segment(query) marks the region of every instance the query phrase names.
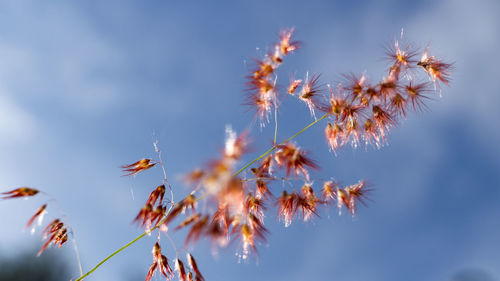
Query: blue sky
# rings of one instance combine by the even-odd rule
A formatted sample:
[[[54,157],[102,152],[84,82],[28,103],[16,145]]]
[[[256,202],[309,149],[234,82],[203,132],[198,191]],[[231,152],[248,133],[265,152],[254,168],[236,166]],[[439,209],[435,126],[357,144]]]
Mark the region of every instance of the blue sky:
[[[223,143],[225,124],[231,124],[239,132],[247,127],[253,116],[241,105],[244,100],[244,80],[250,57],[259,57],[275,39],[280,28],[296,27],[296,38],[304,42],[304,48],[292,56],[282,70],[280,78],[287,82],[289,73],[303,75],[306,71],[323,73],[324,82],[335,83],[343,72],[365,72],[373,80],[380,79],[387,65],[381,60],[383,47],[399,35],[402,27],[407,39],[423,47],[430,43],[432,53],[455,63],[452,84],[443,88],[443,98],[429,103],[430,112],[412,115],[390,134],[388,146],[379,149],[345,149],[336,157],[328,151],[320,125],[296,139],[300,145],[307,148],[323,167],[314,177],[333,177],[347,183],[366,178],[376,186],[369,208],[362,208],[355,220],[347,216],[338,217],[333,210],[311,223],[295,223],[286,229],[269,216],[267,225],[271,231],[267,246],[260,247],[259,263],[238,264],[232,247],[213,258],[207,243],[200,243],[192,250],[208,280],[458,280],[463,272],[478,271],[492,280],[500,280],[500,210],[498,128],[500,95],[498,50],[500,45],[499,1],[315,1],[140,1],[74,1],[3,1],[0,5],[0,191],[26,185],[47,191],[58,198],[76,233],[85,269],[89,269],[105,256],[139,234],[140,230],[130,224],[149,192],[162,177],[158,168],[133,178],[121,177],[120,165],[145,157],[154,157],[152,142],[153,133],[159,139],[166,158],[168,174],[181,194],[186,189],[179,180],[180,175],[202,164],[217,154]],[[22,231],[24,223],[41,200],[0,201],[0,251],[14,255],[20,248],[40,247],[40,240]],[[147,238],[115,258],[87,280],[143,280],[151,260],[152,238]],[[290,103],[280,110],[280,137],[285,138],[311,121],[306,108]],[[256,153],[267,148],[272,137],[271,127],[261,130],[255,125],[251,134]],[[70,246],[60,251],[74,264]]]

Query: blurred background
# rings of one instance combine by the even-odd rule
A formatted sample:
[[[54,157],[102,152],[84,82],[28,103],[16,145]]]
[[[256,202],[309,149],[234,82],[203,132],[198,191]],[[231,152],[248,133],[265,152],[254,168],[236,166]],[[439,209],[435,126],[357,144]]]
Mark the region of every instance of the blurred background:
[[[373,81],[379,80],[388,66],[382,59],[385,47],[399,37],[403,27],[405,39],[424,48],[430,43],[430,53],[456,64],[450,87],[443,87],[442,97],[428,103],[431,112],[413,114],[389,135],[389,145],[380,149],[347,147],[336,157],[327,148],[321,124],[296,139],[323,167],[311,177],[334,178],[346,184],[365,178],[377,187],[368,208],[361,208],[356,217],[340,216],[332,209],[310,223],[295,222],[288,228],[277,222],[272,209],[267,218],[268,243],[259,247],[259,259],[239,264],[234,246],[213,255],[208,242],[201,242],[191,249],[207,280],[405,280],[452,281],[500,280],[500,133],[497,126],[500,119],[499,48],[500,4],[497,0],[461,1],[320,1],[42,1],[2,1],[0,5],[0,192],[27,185],[43,190],[57,198],[76,234],[85,271],[142,232],[131,223],[151,190],[161,182],[161,169],[152,169],[133,178],[123,177],[119,167],[145,157],[154,157],[153,139],[158,138],[174,188],[180,195],[187,191],[180,178],[185,173],[204,164],[222,149],[226,123],[241,132],[251,124],[254,116],[244,105],[244,77],[250,69],[250,58],[263,56],[281,28],[295,27],[295,35],[305,46],[286,60],[277,82],[286,85],[290,75],[303,77],[307,71],[322,73],[323,82],[335,84],[344,72],[365,73]],[[0,280],[42,280],[30,273],[32,266],[51,272],[44,262],[52,263],[60,278],[50,277],[44,280],[68,280],[79,276],[71,244],[33,259],[42,244],[40,237],[23,230],[25,223],[43,201],[37,197],[27,200],[0,200]],[[86,280],[143,280],[152,261],[151,252],[155,237],[147,237],[109,261]],[[307,108],[289,98],[279,112],[279,138],[284,139],[311,121]],[[272,125],[261,130],[255,123],[251,132],[253,156],[270,146],[273,132]],[[171,259],[176,255],[166,241],[162,251]],[[50,209],[45,222],[58,215],[57,210]]]

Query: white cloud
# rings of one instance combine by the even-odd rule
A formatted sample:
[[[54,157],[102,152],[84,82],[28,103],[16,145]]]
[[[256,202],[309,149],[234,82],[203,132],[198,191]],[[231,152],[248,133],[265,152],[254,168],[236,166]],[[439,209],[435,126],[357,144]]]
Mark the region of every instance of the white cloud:
[[[28,139],[34,135],[37,127],[35,118],[28,112],[5,95],[5,92],[0,89],[0,144],[3,143],[17,142]]]
[[[36,6],[27,6],[23,9],[12,9],[8,15],[11,19],[15,18],[21,21],[28,18],[32,21],[37,18],[37,23],[32,25],[19,24],[16,28],[16,32],[5,31],[0,38],[0,78],[4,87],[21,98],[36,101],[51,101],[62,104],[66,108],[89,114],[103,112],[121,101],[120,96],[124,91],[118,81],[112,81],[112,76],[122,68],[123,58],[121,54],[120,47],[114,44],[84,18],[77,9],[66,6],[48,6],[40,10]]]

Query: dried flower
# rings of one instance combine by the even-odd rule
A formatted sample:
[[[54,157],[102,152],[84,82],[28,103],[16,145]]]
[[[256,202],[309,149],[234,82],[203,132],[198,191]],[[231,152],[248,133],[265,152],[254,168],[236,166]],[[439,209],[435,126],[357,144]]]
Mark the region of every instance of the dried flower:
[[[60,248],[68,239],[68,230],[60,220],[56,219],[49,224],[42,232],[43,238],[46,241],[36,256],[40,256],[46,249],[50,244],[56,245]]]
[[[47,204],[44,204],[36,210],[35,214],[30,218],[25,227],[26,229],[30,227],[37,218],[38,218],[38,224],[40,225],[43,219],[43,217],[46,212],[46,210]]]
[[[281,53],[285,56],[299,48],[301,43],[298,41],[291,41],[291,37],[293,33],[294,29],[290,28],[291,29],[285,29],[280,31],[279,38],[280,38],[279,49]]]
[[[135,217],[134,222],[141,223],[139,224],[143,227],[149,228],[151,225],[151,219],[152,215],[153,207],[152,205],[147,203],[141,209],[138,215]]]
[[[297,196],[297,198],[296,202],[297,206],[296,209],[301,209],[302,211],[302,215],[303,221],[307,221],[314,215],[319,216],[316,212],[317,208],[317,204],[322,203],[322,201],[318,198],[315,195],[311,185],[309,184],[304,184],[302,188],[302,194]]]
[[[449,84],[451,72],[453,65],[449,63],[445,63],[433,56],[429,56],[428,48],[426,49],[417,65],[421,66],[427,73],[433,82],[435,82],[438,80],[446,84]]]
[[[260,180],[260,179],[256,181],[256,197],[261,198],[264,200],[268,200],[273,197],[273,196],[268,187],[266,182],[264,180]]]
[[[379,131],[373,122],[372,119],[367,119],[365,120],[364,129],[364,135],[365,143],[368,144],[373,144],[377,146],[375,147],[380,147],[385,139],[385,135],[383,135],[383,134],[379,136]]]
[[[288,193],[285,189],[282,194],[278,199],[279,200],[275,203],[278,205],[278,217],[280,221],[283,220],[285,224],[285,227],[288,227],[292,222],[297,210],[297,203],[298,198],[297,194],[293,193]]]
[[[171,280],[174,276],[174,272],[170,267],[168,263],[168,259],[161,253],[161,248],[158,242],[156,242],[154,246],[152,251],[153,257],[153,263],[150,267],[147,275],[145,280],[147,281],[151,280],[152,277],[158,268],[160,272],[167,280]]]
[[[150,162],[153,160],[149,159],[142,159],[138,161],[129,165],[120,166],[126,174],[122,176],[130,176],[146,170],[156,165],[156,163]]]
[[[387,47],[386,52],[387,57],[392,60],[393,64],[399,67],[404,69],[408,69],[413,64],[417,62],[415,58],[418,54],[418,49],[408,44],[401,49],[398,40],[396,40],[393,46]]]
[[[203,217],[195,221],[191,228],[186,236],[185,242],[184,245],[186,246],[191,242],[192,242],[196,243],[200,237],[204,232],[205,231],[207,226],[208,226],[209,218],[208,216],[203,216]]]
[[[322,87],[319,83],[320,74],[313,74],[310,79],[307,73],[305,81],[299,94],[299,99],[303,101],[307,106],[310,110],[311,116],[315,117],[315,108],[320,107],[320,102],[317,98],[318,94],[322,91]]]
[[[236,160],[240,159],[247,150],[248,142],[246,137],[247,133],[244,133],[239,136],[234,132],[230,126],[226,126],[226,138],[224,156],[231,159]]]
[[[1,194],[6,195],[1,199],[8,199],[24,197],[28,197],[33,196],[39,193],[40,192],[36,189],[31,188],[27,187],[22,187],[9,191],[1,193]]]
[[[275,154],[275,160],[279,167],[285,167],[287,176],[289,176],[292,170],[296,177],[301,172],[309,181],[309,174],[305,167],[316,169],[320,168],[313,160],[307,157],[307,153],[294,145],[293,143],[287,143],[282,145],[278,146],[278,150]]]
[[[289,85],[287,90],[288,94],[293,95],[298,87],[299,87],[302,82],[303,81],[299,79],[297,80],[292,80]]]
[[[427,109],[427,105],[425,104],[424,100],[429,99],[429,97],[425,95],[429,90],[429,83],[422,83],[414,85],[410,82],[405,88],[409,102],[411,105],[414,111],[421,111]]]
[[[189,253],[187,253],[187,257],[188,263],[192,270],[195,272],[196,276],[196,280],[200,280],[203,281],[205,280],[199,269],[199,268],[193,256]]]
[[[322,196],[323,202],[328,203],[328,202],[336,199],[336,188],[338,187],[338,183],[331,181],[328,181],[324,182],[322,190]]]
[[[346,196],[347,197],[344,203],[348,210],[353,214],[355,213],[356,209],[357,202],[359,202],[366,206],[367,193],[368,193],[373,190],[371,189],[367,189],[368,185],[365,181],[361,181],[356,184],[348,186],[344,188]]]
[[[183,263],[179,258],[175,259],[175,268],[178,273],[178,276],[181,281],[187,281],[186,277],[187,279],[185,268]]]
[[[255,216],[262,222],[264,217],[264,213],[265,207],[263,202],[261,198],[259,197],[254,196],[252,193],[248,193],[244,203],[244,213],[248,214],[249,213]]]
[[[345,141],[345,136],[342,128],[339,124],[335,123],[335,124],[328,123],[325,129],[325,134],[327,142],[331,150],[336,154],[337,151],[342,145]]]
[[[155,205],[156,202],[159,198],[159,201],[160,205],[163,200],[166,189],[165,185],[161,185],[156,188],[156,189],[152,191],[147,201],[147,204],[154,205]]]
[[[174,229],[177,230],[178,230],[187,226],[200,219],[200,214],[196,213],[187,218],[180,224]]]

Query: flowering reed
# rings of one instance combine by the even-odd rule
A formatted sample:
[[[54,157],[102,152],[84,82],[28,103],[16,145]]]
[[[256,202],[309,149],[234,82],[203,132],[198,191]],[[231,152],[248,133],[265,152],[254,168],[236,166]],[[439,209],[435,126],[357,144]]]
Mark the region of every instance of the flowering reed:
[[[239,169],[239,164],[249,152],[249,132],[238,134],[227,126],[224,150],[204,167],[193,170],[185,176],[186,184],[191,187],[189,195],[174,202],[174,192],[167,178],[166,168],[156,141],[154,145],[158,160],[146,158],[121,167],[125,176],[137,175],[156,166],[161,167],[164,176],[161,183],[153,189],[133,221],[146,231],[103,260],[96,266],[75,280],[83,280],[109,259],[148,234],[158,229],[157,238],[153,247],[153,261],[146,276],[146,281],[151,280],[156,273],[168,280],[174,279],[174,269],[180,280],[205,280],[197,263],[191,253],[186,253],[187,268],[179,256],[179,251],[186,251],[187,246],[205,238],[211,241],[213,247],[225,247],[237,241],[239,258],[244,260],[256,253],[259,245],[265,242],[269,232],[264,224],[267,212],[275,212],[278,219],[288,226],[298,219],[306,222],[320,216],[329,204],[338,209],[340,215],[343,209],[354,216],[360,204],[365,205],[371,190],[370,186],[364,179],[344,187],[332,180],[323,181],[314,179],[310,172],[321,167],[307,151],[291,140],[324,119],[326,144],[335,155],[348,143],[355,148],[361,145],[372,145],[378,148],[386,143],[389,131],[400,123],[410,111],[422,111],[428,108],[426,103],[440,83],[449,84],[452,65],[430,55],[427,48],[418,60],[419,50],[411,45],[400,46],[399,40],[386,49],[386,57],[390,63],[385,76],[379,82],[370,82],[366,75],[346,74],[342,82],[333,86],[322,82],[323,77],[319,74],[306,73],[303,79],[292,78],[287,86],[285,95],[279,95],[278,70],[287,57],[303,45],[293,39],[293,29],[284,29],[279,34],[279,39],[262,58],[256,59],[246,78],[247,95],[245,104],[253,109],[262,127],[270,123],[274,111],[275,132],[272,147]],[[278,142],[277,109],[284,104],[284,99],[291,97],[307,107],[314,121],[288,138]],[[54,219],[42,232],[44,242],[40,253],[50,245],[62,246],[67,240],[71,229],[59,219]],[[35,189],[23,187],[3,193],[5,199],[35,196],[39,191]],[[182,230],[186,231],[184,247],[178,249],[169,233]],[[38,208],[28,222],[27,227],[31,226],[35,220],[41,219],[47,207],[46,203]],[[161,237],[166,237],[171,242],[170,263],[161,246]],[[200,210],[197,205],[200,200],[206,200],[206,207]],[[317,112],[324,113],[320,118],[315,117]],[[426,74],[428,82],[421,76]]]

